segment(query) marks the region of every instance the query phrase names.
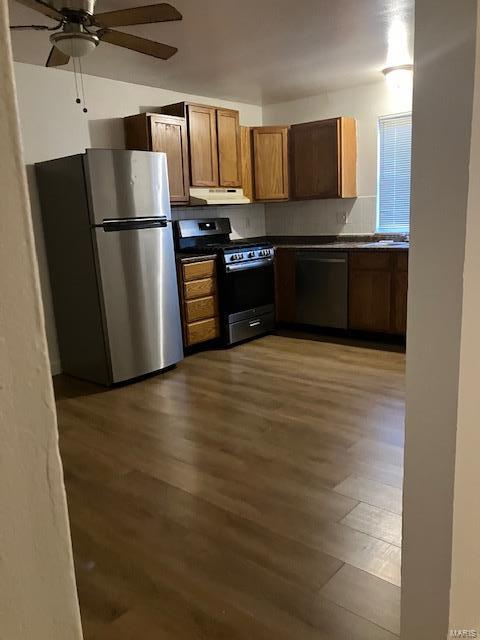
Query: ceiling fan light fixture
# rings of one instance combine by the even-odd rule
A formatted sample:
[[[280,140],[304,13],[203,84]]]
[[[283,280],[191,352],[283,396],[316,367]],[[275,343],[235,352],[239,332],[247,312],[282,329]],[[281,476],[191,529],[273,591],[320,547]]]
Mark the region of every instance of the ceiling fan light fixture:
[[[388,67],[382,70],[387,82],[392,89],[400,89],[411,87],[413,80],[413,64],[404,64]]]
[[[78,33],[62,32],[50,35],[50,40],[52,44],[69,57],[78,58],[83,57],[93,51],[99,45],[99,39],[96,35],[84,32]]]

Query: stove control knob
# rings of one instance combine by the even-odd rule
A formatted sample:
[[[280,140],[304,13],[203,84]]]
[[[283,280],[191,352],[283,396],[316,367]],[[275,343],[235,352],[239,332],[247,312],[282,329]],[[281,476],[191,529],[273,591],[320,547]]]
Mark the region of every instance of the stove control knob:
[[[235,261],[236,259],[236,255],[234,254],[233,253],[230,257],[230,261]]]
[[[248,254],[248,258],[253,258],[255,257],[255,253],[254,251],[250,251]]]

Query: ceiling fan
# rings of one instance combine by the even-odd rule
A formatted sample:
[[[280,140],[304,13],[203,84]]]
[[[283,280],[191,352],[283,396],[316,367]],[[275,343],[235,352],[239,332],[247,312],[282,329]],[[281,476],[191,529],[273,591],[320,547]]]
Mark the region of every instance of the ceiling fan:
[[[54,32],[49,36],[53,46],[46,62],[47,67],[66,65],[70,59],[83,57],[96,48],[100,42],[106,42],[158,58],[167,60],[178,51],[175,47],[112,29],[113,27],[181,20],[183,16],[173,6],[163,3],[101,13],[94,13],[96,0],[50,0],[48,3],[42,0],[16,0],[21,4],[59,22],[53,28],[43,25],[27,25],[11,26],[11,30],[23,30],[30,29]]]

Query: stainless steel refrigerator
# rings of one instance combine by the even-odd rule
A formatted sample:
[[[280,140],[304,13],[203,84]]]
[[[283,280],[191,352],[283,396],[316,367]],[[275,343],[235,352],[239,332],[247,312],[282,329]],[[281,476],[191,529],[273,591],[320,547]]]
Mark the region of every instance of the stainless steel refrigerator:
[[[91,149],[82,154],[40,163],[36,167],[56,323],[63,372],[106,385],[122,382],[172,366],[183,358],[182,338],[166,159],[165,154],[152,152]]]

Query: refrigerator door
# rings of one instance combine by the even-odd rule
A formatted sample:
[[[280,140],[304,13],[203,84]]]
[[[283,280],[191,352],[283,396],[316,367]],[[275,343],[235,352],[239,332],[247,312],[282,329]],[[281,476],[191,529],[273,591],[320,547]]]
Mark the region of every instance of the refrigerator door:
[[[133,222],[115,223],[92,229],[96,245],[106,337],[110,358],[113,383],[125,381],[172,365],[183,359],[182,335],[172,229],[172,223],[165,220],[155,226],[145,228],[144,223],[139,223],[140,228],[132,228]]]
[[[85,158],[85,172],[88,186],[91,223],[95,225],[102,224],[104,220],[161,216],[171,219],[171,214],[166,155],[162,153],[139,151],[88,149]]]

